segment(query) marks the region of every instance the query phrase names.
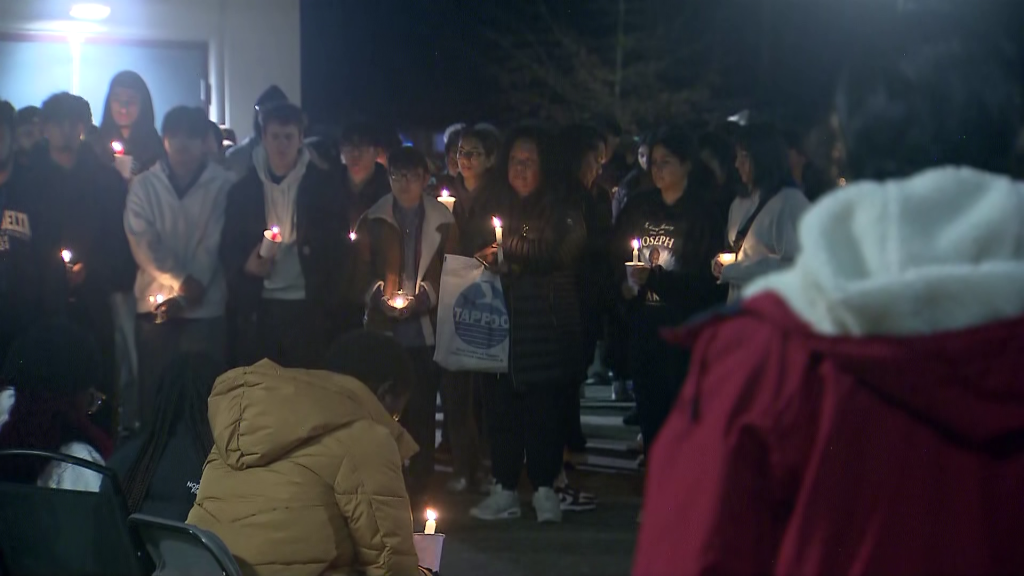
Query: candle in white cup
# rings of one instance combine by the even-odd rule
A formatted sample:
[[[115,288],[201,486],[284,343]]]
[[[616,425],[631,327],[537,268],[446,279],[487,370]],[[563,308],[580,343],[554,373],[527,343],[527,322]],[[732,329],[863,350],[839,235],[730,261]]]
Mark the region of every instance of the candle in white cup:
[[[262,258],[272,258],[276,256],[280,242],[283,240],[278,226],[273,226],[269,229],[265,230],[263,239],[259,251],[259,256]]]
[[[124,144],[118,141],[111,142],[111,148],[114,155],[114,161],[115,167],[125,180],[132,178],[132,173],[133,157],[125,154],[125,149]]]
[[[633,250],[633,262],[632,260],[633,265],[639,264],[639,249],[641,245],[640,241],[638,239],[634,239],[631,243]]]
[[[440,196],[436,199],[448,208],[450,212],[453,212],[456,198],[452,197],[447,189],[443,189]]]
[[[427,509],[426,513],[427,521],[425,527],[424,534],[431,535],[435,534],[436,530],[436,525],[437,513],[432,509]]]
[[[405,308],[409,303],[408,299],[401,289],[390,299],[391,306],[399,310]]]
[[[735,253],[731,253],[727,252],[728,253],[723,253],[718,256],[719,262],[723,265],[729,265],[735,263],[737,255]]]
[[[497,259],[499,265],[503,263],[503,233],[501,220],[495,216],[496,217],[492,217],[492,223],[494,227],[497,247]]]

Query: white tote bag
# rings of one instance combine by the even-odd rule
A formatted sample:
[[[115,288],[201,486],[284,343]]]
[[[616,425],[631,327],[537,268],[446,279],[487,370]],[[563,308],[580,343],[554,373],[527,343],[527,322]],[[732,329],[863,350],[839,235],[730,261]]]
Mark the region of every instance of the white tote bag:
[[[442,272],[439,296],[435,356],[434,361],[448,370],[493,373],[506,373],[508,369],[510,330],[510,321],[499,277],[488,270],[476,259],[446,254]]]

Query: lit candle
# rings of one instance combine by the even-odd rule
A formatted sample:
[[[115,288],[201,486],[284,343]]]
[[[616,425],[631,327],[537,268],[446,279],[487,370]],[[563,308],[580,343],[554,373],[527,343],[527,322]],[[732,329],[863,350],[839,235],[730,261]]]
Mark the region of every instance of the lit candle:
[[[631,243],[633,250],[633,262],[632,260],[633,265],[639,265],[639,251],[641,244],[639,239],[633,239]]]
[[[503,263],[503,233],[501,220],[495,216],[496,217],[492,217],[492,223],[494,227],[497,246],[497,260],[499,265]]]
[[[349,235],[350,241],[354,242],[356,240],[357,236],[355,231],[350,231]]]
[[[162,304],[166,300],[165,296],[161,294],[156,294],[158,295],[153,295],[149,296],[149,302],[155,306]]]
[[[122,142],[114,141],[110,144],[114,155],[114,166],[126,181],[132,177],[133,158],[125,154],[126,150]]]
[[[429,535],[434,535],[436,531],[436,525],[437,513],[432,509],[427,509],[426,513],[427,521],[425,527],[424,534]]]
[[[61,258],[66,264],[70,264],[73,258],[73,255],[71,251],[67,249],[63,249],[61,252]]]
[[[392,306],[397,309],[401,309],[405,308],[408,304],[408,300],[402,290],[400,290],[391,298],[390,302]]]
[[[449,210],[451,212],[453,212],[454,206],[456,199],[452,197],[447,189],[443,189],[440,196],[438,197],[438,201],[445,205]]]
[[[282,240],[279,226],[273,226],[269,229],[265,230],[263,239],[259,251],[259,256],[262,258],[272,258],[277,255],[278,246]]]
[[[729,265],[735,263],[737,255],[734,253],[723,253],[718,256],[719,262],[723,265]]]

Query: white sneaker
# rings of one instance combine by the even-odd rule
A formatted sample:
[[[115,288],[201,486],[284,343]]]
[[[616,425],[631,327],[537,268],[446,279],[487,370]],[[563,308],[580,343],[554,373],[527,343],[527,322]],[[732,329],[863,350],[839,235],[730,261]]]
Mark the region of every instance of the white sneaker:
[[[496,485],[492,488],[491,495],[475,507],[470,510],[470,515],[477,519],[489,521],[499,520],[516,519],[520,518],[522,514],[518,494],[504,489],[500,485]],[[556,496],[556,506],[558,501]]]
[[[562,511],[560,498],[556,492],[550,487],[545,487],[537,490],[533,497],[533,505],[537,515],[537,519],[539,523],[560,523],[562,520]]]

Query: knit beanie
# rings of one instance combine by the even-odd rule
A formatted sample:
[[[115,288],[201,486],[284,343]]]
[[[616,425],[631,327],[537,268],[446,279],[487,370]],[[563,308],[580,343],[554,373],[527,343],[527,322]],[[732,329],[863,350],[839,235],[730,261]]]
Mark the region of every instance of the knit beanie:
[[[98,348],[89,333],[68,322],[56,321],[41,324],[16,341],[9,351],[1,373],[5,386],[10,386],[21,392],[39,392],[56,396],[74,396],[91,388],[101,388],[101,363]]]

